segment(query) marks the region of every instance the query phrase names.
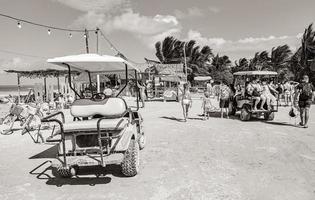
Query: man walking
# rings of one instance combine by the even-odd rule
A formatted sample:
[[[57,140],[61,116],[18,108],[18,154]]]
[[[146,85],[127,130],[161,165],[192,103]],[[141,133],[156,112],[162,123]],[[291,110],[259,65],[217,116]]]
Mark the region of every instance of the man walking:
[[[294,105],[296,105],[296,101],[298,98],[298,106],[300,111],[300,115],[301,121],[299,125],[302,127],[307,128],[308,128],[309,113],[310,107],[314,98],[314,90],[315,92],[314,86],[310,83],[309,82],[309,77],[306,75],[304,75],[302,80],[300,84],[296,87],[296,94],[294,100]]]

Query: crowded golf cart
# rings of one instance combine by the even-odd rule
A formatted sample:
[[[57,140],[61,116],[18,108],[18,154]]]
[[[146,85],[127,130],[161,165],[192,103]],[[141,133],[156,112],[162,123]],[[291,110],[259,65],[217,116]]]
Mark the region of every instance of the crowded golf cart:
[[[241,71],[233,74],[234,78],[235,95],[234,95],[232,103],[230,105],[230,112],[232,115],[239,111],[240,111],[240,119],[243,121],[247,121],[254,117],[262,117],[266,120],[273,120],[276,112],[278,111],[278,100],[279,96],[276,91],[272,84],[275,78],[277,78],[277,73],[272,71]]]
[[[47,139],[47,142],[57,143],[59,147],[57,159],[52,163],[53,174],[62,177],[70,177],[76,175],[81,167],[92,166],[100,166],[104,167],[111,164],[121,165],[122,173],[126,176],[135,176],[139,170],[139,150],[145,147],[145,138],[142,123],[142,117],[138,111],[139,107],[139,102],[137,97],[136,102],[136,106],[131,107],[120,95],[127,86],[129,73],[134,71],[137,80],[137,75],[138,69],[126,60],[120,57],[114,56],[91,54],[77,55],[53,58],[46,61],[51,63],[67,68],[69,72],[69,86],[76,95],[76,99],[70,107],[70,112],[74,120],[65,122],[65,116],[63,112],[58,112],[46,117],[42,119],[42,122],[54,122],[58,124],[59,128],[54,134],[54,136]],[[116,96],[112,96],[103,92],[93,93],[91,76],[92,74],[117,73],[124,71],[126,75],[126,83],[121,89]],[[73,70],[88,74],[92,95],[90,98],[82,98],[78,92],[73,87],[70,73]]]

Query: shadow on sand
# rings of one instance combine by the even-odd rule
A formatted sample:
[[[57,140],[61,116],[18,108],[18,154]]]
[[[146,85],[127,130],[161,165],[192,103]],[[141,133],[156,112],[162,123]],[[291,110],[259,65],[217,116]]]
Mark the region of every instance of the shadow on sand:
[[[180,122],[184,122],[184,119],[177,118],[175,117],[171,117],[163,116],[159,118],[161,118],[171,120]]]
[[[298,127],[298,125],[296,125],[286,122],[281,122],[267,121],[261,121],[261,122],[272,125],[281,126],[285,126]]]
[[[53,146],[37,154],[30,157],[29,159],[35,159],[50,158],[55,158],[57,157],[58,149],[58,145],[53,145]]]
[[[116,177],[125,178],[125,177],[121,172],[121,167],[118,165],[107,165],[106,167],[98,166],[79,167],[77,170],[77,175],[71,178],[66,178],[56,177],[53,172],[52,161],[47,159],[46,161],[37,166],[31,171],[29,172],[31,175],[35,175],[37,179],[43,180],[47,180],[46,183],[48,185],[55,185],[59,187],[66,185],[88,185],[92,186],[100,184],[107,184],[111,182],[111,178],[105,175],[111,175]],[[40,159],[44,158],[55,159],[57,154],[57,145],[55,145],[29,158],[30,159]]]

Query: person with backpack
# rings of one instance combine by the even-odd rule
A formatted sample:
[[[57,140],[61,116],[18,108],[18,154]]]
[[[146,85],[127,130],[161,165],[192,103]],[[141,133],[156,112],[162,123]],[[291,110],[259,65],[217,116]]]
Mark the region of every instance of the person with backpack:
[[[299,108],[301,121],[299,125],[302,127],[307,128],[308,128],[309,112],[312,102],[313,100],[314,102],[314,92],[315,90],[313,85],[311,84],[313,83],[309,83],[309,77],[306,75],[304,75],[302,80],[300,84],[296,87],[296,94],[294,100],[294,105],[298,106]],[[296,104],[296,100],[298,100],[298,104]]]
[[[224,110],[228,119],[229,117],[229,107],[231,92],[231,90],[224,81],[221,81],[220,85],[219,99],[219,103],[221,111],[221,118],[223,118],[223,116]]]

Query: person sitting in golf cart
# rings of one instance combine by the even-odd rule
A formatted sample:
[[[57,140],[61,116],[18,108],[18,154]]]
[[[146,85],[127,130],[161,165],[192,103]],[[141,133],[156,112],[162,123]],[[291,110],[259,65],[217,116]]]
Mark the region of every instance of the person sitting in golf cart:
[[[267,79],[263,79],[262,82],[262,96],[263,96],[265,100],[266,98],[267,109],[270,110],[276,106],[276,102],[277,100],[275,96],[272,94],[276,94],[278,93],[271,85],[267,83]],[[262,106],[261,106],[263,110],[263,103],[265,102],[262,102]]]
[[[257,110],[257,106],[262,99],[263,103],[266,101],[264,96],[262,96],[262,89],[259,83],[259,78],[253,78],[250,83],[249,82],[246,88],[246,95],[253,98],[254,102],[253,111]],[[263,105],[262,103],[261,105]]]

